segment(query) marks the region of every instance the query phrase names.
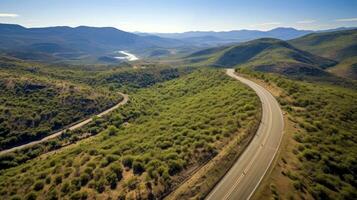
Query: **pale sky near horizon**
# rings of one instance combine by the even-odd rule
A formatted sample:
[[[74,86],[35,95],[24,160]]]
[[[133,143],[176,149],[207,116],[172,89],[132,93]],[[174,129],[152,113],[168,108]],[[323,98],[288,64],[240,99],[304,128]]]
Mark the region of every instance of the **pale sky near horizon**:
[[[235,0],[114,0],[0,0],[0,23],[8,23],[19,24],[28,27],[67,26],[78,26],[82,25],[102,27],[111,26],[125,31],[156,32],[212,31],[223,31],[245,29],[267,30],[278,27],[293,27],[299,29],[319,30],[340,27],[357,27],[357,0],[351,0],[340,1],[336,0],[265,0],[257,1],[251,0],[247,1]]]

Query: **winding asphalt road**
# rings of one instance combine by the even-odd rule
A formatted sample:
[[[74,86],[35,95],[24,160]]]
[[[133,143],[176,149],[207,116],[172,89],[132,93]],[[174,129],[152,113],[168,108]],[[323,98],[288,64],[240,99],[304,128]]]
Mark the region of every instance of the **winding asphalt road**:
[[[256,189],[260,183],[270,166],[279,148],[283,133],[284,122],[282,113],[278,103],[274,97],[265,89],[261,86],[249,80],[239,76],[234,73],[234,69],[227,69],[227,75],[242,82],[252,88],[258,95],[262,104],[262,119],[257,132],[251,142],[237,161],[224,177],[209,194],[206,198],[208,200],[243,200],[250,199]]]
[[[39,140],[38,140],[28,143],[18,146],[8,149],[1,151],[0,150],[0,155],[30,146],[41,143],[43,142],[59,136],[66,130],[74,130],[79,128],[87,124],[92,121],[92,117],[90,117],[85,120],[71,126],[60,131],[54,133],[50,135]],[[119,94],[123,96],[123,100],[117,104],[110,108],[96,115],[96,116],[101,117],[109,113],[119,107],[127,103],[129,99],[128,95],[124,94],[119,92]]]

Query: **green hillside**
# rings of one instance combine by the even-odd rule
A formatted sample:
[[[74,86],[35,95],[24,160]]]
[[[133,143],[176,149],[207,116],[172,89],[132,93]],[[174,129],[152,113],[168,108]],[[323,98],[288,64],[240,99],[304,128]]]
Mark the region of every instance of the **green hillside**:
[[[329,75],[323,70],[335,64],[335,62],[298,49],[284,41],[276,39],[264,38],[221,49],[206,50],[193,54],[189,57],[191,62],[197,60],[196,64],[207,64],[222,67],[239,67],[255,69],[259,71],[274,72],[289,75],[303,75],[320,76]]]
[[[60,150],[53,154],[47,154],[16,167],[0,171],[0,193],[1,199],[7,199],[23,196],[28,197],[32,196],[65,199],[87,198],[92,199],[140,199],[160,198],[165,193],[172,190],[173,185],[180,183],[189,172],[203,164],[214,156],[231,140],[238,137],[240,141],[248,135],[257,125],[259,121],[259,100],[252,90],[227,76],[222,71],[206,69],[198,71],[174,80],[158,84],[145,89],[140,89],[131,95],[129,104],[120,108],[110,115],[103,123],[98,125],[106,128],[96,136]]]
[[[259,198],[274,199],[356,199],[357,195],[356,189],[357,177],[356,171],[357,167],[357,92],[356,87],[352,88],[346,88],[324,82],[323,83],[316,81],[312,82],[293,80],[286,77],[270,74],[241,70],[240,72],[245,73],[265,81],[269,86],[279,90],[277,98],[281,106],[287,113],[289,123],[286,123],[286,137],[291,139],[287,139],[283,142],[282,149],[282,156],[277,160],[276,171],[270,181],[266,186],[269,195],[261,194]]]
[[[0,61],[0,149],[4,149],[44,137],[77,121],[106,109],[119,102],[123,98],[114,91],[128,92],[138,88],[147,87],[156,83],[179,77],[182,74],[187,73],[191,70],[162,67],[143,69],[134,69],[130,66],[123,65],[115,67],[111,66],[82,66],[60,65],[48,65],[34,62],[30,62],[3,56]]]
[[[348,77],[353,79],[357,79],[357,29],[352,30],[348,30],[325,33],[318,33],[310,34],[306,36],[296,39],[290,41],[288,42],[299,48],[307,51],[316,55],[335,60],[339,62],[339,64],[328,70],[337,75],[344,77]]]
[[[122,97],[117,94],[101,88],[95,88],[82,84],[74,84],[66,80],[54,79],[31,72],[32,68],[27,66],[29,63],[19,61],[7,58],[2,58],[0,65],[0,145],[2,149],[44,137],[55,131],[60,129],[87,116],[94,114],[106,109],[120,101]],[[28,72],[21,70],[25,68]]]

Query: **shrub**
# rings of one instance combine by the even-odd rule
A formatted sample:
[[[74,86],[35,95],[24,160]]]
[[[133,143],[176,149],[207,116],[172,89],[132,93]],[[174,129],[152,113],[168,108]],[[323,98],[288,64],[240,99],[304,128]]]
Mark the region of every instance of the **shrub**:
[[[64,172],[64,177],[67,178],[72,172],[73,171],[72,168],[66,168]]]
[[[171,176],[172,176],[181,171],[183,167],[183,163],[182,160],[170,160],[168,163],[169,169],[168,171]]]
[[[62,183],[62,176],[60,175],[58,175],[56,176],[54,181],[57,186],[59,184]]]
[[[85,186],[91,178],[90,175],[86,174],[88,173],[83,173],[80,177],[80,184],[81,186]]]
[[[132,165],[134,158],[131,156],[126,156],[122,158],[122,163],[124,166],[125,167],[131,168],[132,166]]]
[[[108,130],[108,134],[109,136],[113,136],[117,134],[118,130],[115,126],[111,125],[112,126],[109,126]]]
[[[135,160],[132,165],[133,170],[134,174],[140,174],[144,172],[145,171],[144,164],[143,165],[142,161],[138,160]]]
[[[80,190],[81,186],[81,182],[79,178],[73,178],[71,181],[71,186],[72,190],[76,191]]]
[[[108,171],[106,174],[106,179],[108,182],[111,188],[111,189],[115,189],[117,185],[117,180],[118,182],[117,175],[112,171]]]
[[[70,184],[67,182],[66,182],[62,185],[61,190],[61,191],[63,194],[67,194],[70,190]]]
[[[138,182],[137,178],[136,177],[133,177],[129,178],[129,179],[126,183],[125,185],[130,189],[128,190],[132,190],[136,189]]]
[[[115,173],[118,180],[119,182],[122,178],[122,174],[123,170],[121,166],[119,164],[115,163],[114,163],[110,166],[110,170]]]
[[[321,185],[318,184],[312,188],[312,194],[315,199],[323,200],[327,200],[331,199],[329,194],[326,188]]]
[[[126,199],[126,195],[124,193],[120,193],[118,196],[117,200],[125,200]]]
[[[35,191],[39,191],[43,189],[44,185],[44,182],[43,181],[39,181],[35,183],[34,188]]]
[[[72,200],[86,200],[88,197],[88,193],[85,191],[81,192],[77,191],[78,192],[73,193],[70,198]]]
[[[21,200],[21,197],[17,195],[16,195],[12,197],[11,200]]]
[[[106,156],[105,160],[102,161],[101,166],[101,167],[105,167],[109,165],[111,163],[119,159],[118,158],[116,155],[109,155],[107,156]]]
[[[94,180],[98,181],[103,175],[103,170],[101,169],[96,169],[94,172]]]
[[[47,183],[45,184],[50,184],[51,182],[51,177],[49,177],[51,176],[47,177],[45,182]]]
[[[98,151],[96,149],[92,149],[90,150],[89,151],[89,155],[93,156],[98,154]]]
[[[58,198],[57,190],[56,189],[52,189],[47,195],[47,199],[50,200],[57,200]]]
[[[36,200],[37,199],[37,195],[33,192],[29,193],[27,196],[26,194],[25,200]]]
[[[104,192],[105,188],[105,181],[102,179],[101,179],[95,183],[95,189],[100,193]]]

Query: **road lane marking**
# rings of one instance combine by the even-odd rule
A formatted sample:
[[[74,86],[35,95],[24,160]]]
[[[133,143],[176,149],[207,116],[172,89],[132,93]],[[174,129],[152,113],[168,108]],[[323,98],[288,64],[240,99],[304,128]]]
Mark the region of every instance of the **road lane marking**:
[[[272,158],[268,163],[267,167],[264,171],[258,182],[254,187],[252,191],[249,195],[247,199],[251,198],[252,195],[258,186],[265,175],[275,157],[280,145],[283,133],[280,135],[279,143],[276,148],[266,145],[270,136],[280,133],[273,132],[273,128],[277,128],[274,124],[272,109],[276,109],[280,112],[280,116],[281,122],[277,124],[278,129],[283,129],[284,123],[282,116],[280,107],[278,103],[274,97],[263,87],[252,81],[240,77],[235,74],[233,69],[228,69],[227,74],[233,78],[242,82],[252,88],[262,100],[261,103],[263,110],[269,110],[269,116],[265,116],[263,111],[262,121],[259,126],[259,128],[256,134],[256,137],[247,148],[249,152],[248,154],[245,153],[240,156],[245,158],[240,160],[247,161],[248,156],[244,157],[244,155],[254,153],[253,159],[249,160],[250,161],[246,168],[244,168],[243,172],[235,181],[228,177],[234,175],[233,170],[230,174],[229,171],[216,187],[212,190],[207,199],[220,198],[219,195],[222,195],[222,192],[229,182],[234,182],[233,186],[229,188],[229,192],[225,194],[223,199],[231,198],[234,191],[240,183],[244,180],[246,181],[248,177],[244,178],[251,169],[254,162],[257,158],[257,155],[260,154],[263,149],[267,151],[275,150]],[[234,170],[240,169],[240,168],[236,161],[236,165],[234,165]],[[258,138],[262,133],[267,135],[263,138]],[[268,101],[263,104],[263,100]],[[264,123],[269,123],[266,127]],[[282,126],[283,127],[279,127],[281,123]],[[250,173],[249,176],[253,176]],[[248,187],[248,193],[250,190]],[[258,140],[259,142],[254,142]],[[260,140],[263,139],[263,141]]]

